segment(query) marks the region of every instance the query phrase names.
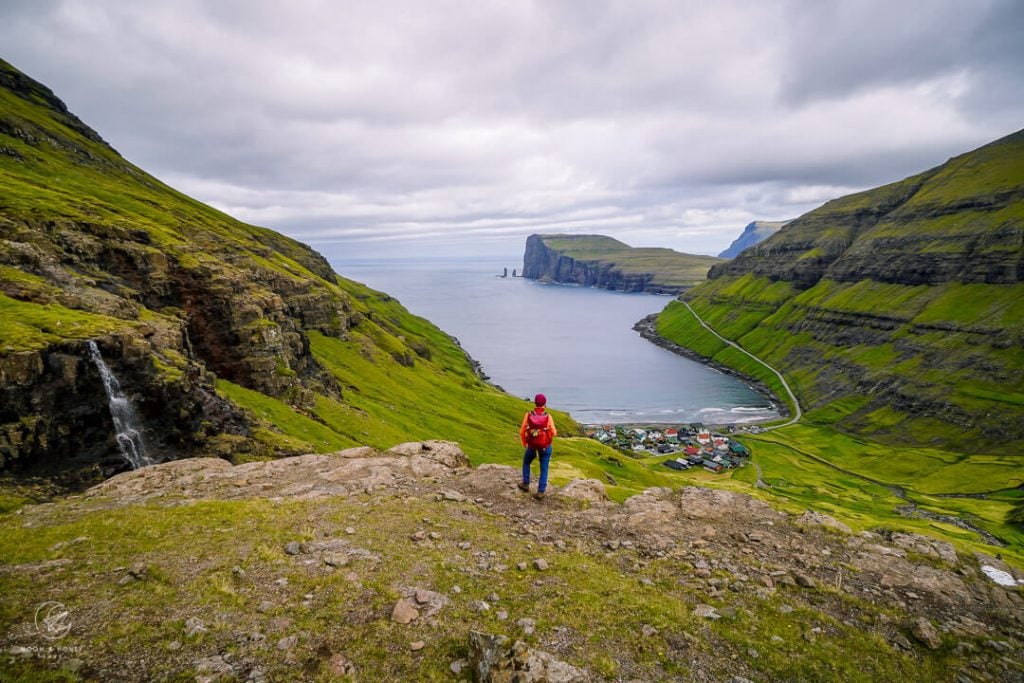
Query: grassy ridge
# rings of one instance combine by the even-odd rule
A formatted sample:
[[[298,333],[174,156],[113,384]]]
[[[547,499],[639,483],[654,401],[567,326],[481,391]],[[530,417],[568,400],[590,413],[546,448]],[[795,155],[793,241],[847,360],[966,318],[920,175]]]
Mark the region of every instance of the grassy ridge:
[[[686,293],[689,302],[710,325],[791,376],[802,405],[843,429],[893,443],[941,446],[982,453],[993,443],[1006,452],[1024,455],[1024,353],[1024,283],[1020,278],[1024,209],[1024,131],[1020,131],[917,175],[886,186],[836,199],[800,217],[764,242],[712,270],[711,281]]]
[[[1024,563],[1024,532],[1006,523],[1006,514],[1021,501],[1024,467],[1019,450],[998,445],[987,451],[981,441],[970,451],[939,447],[892,445],[875,437],[855,436],[835,429],[848,424],[851,416],[867,414],[874,423],[873,434],[909,429],[924,434],[944,434],[948,427],[920,417],[915,420],[891,408],[872,407],[870,396],[851,394],[828,399],[804,414],[804,423],[746,438],[771,490],[756,489],[754,495],[799,508],[820,508],[857,528],[899,528],[945,537],[965,549],[992,551],[976,534],[953,525],[926,519],[907,519],[896,511],[907,504],[885,486],[903,487],[909,499],[928,512],[961,517],[1008,543],[1003,554]],[[906,312],[912,321],[936,320],[941,310],[920,303],[922,295],[957,312],[963,308],[947,304],[974,291],[973,308],[987,312],[974,318],[992,321],[1015,318],[1017,302],[981,296],[982,286],[953,284],[946,288],[912,288],[874,283],[870,286],[829,283],[795,296],[790,284],[749,275],[710,281],[690,297],[691,305],[712,327],[778,367],[786,367],[786,359],[802,347],[815,345],[814,365],[791,367],[786,378],[804,405],[816,401],[815,382],[823,361],[843,355],[885,370],[902,361],[892,345],[836,347],[817,342],[811,333],[784,333],[780,320],[793,320],[807,312],[794,302],[823,301],[850,314],[871,309],[864,298],[872,286],[883,290],[892,309]],[[733,350],[705,330],[683,304],[673,301],[658,318],[658,332],[674,342],[763,381],[772,379],[762,366]],[[753,470],[739,470],[732,479],[754,484]],[[1014,409],[1015,394],[998,394],[1000,403]],[[981,494],[980,498],[947,498],[938,494]],[[956,342],[955,335],[945,334],[947,344]],[[843,475],[825,462],[851,473]],[[967,382],[966,392],[977,386]]]

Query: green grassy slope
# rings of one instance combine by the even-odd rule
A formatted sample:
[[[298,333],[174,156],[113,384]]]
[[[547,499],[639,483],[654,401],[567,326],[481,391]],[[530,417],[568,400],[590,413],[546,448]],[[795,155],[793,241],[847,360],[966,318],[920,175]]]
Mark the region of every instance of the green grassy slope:
[[[1024,454],[1024,200],[1024,132],[956,158],[941,167],[879,189],[837,199],[787,225],[783,230],[733,261],[711,270],[712,279],[687,293],[687,301],[714,328],[786,373],[811,419],[888,442],[953,447],[963,451]],[[672,339],[689,326],[683,307],[668,307],[658,325]]]
[[[0,254],[0,355],[10,360],[20,353],[49,350],[60,344],[101,337],[134,339],[144,333],[176,334],[188,317],[172,292],[199,277],[223,284],[231,305],[249,310],[235,331],[259,336],[264,328],[285,330],[275,317],[276,297],[295,291],[315,303],[299,314],[312,359],[338,381],[341,392],[326,391],[296,375],[286,355],[278,355],[275,375],[292,387],[275,394],[252,386],[245,377],[217,378],[218,394],[249,412],[251,434],[219,434],[205,442],[205,452],[230,449],[240,458],[335,449],[360,444],[385,447],[401,441],[429,438],[458,440],[474,458],[511,457],[518,448],[517,428],[526,404],[478,380],[468,358],[450,337],[424,319],[413,316],[387,295],[334,275],[320,256],[303,245],[266,229],[247,225],[178,192],[128,163],[81,123],[62,115],[36,83],[23,92],[5,82],[0,94],[0,232],[10,246]],[[160,381],[174,382],[189,365],[179,340],[157,347],[147,362]],[[133,273],[145,280],[151,268],[173,294],[163,296],[130,279]],[[47,275],[48,262],[62,260],[67,264],[54,278]],[[0,63],[0,71],[7,80],[23,78],[7,64]],[[571,435],[577,428],[568,416],[558,415],[564,432]],[[128,266],[116,271],[117,260],[129,260]],[[80,259],[66,255],[73,250],[86,255]],[[323,310],[323,320],[308,321]]]

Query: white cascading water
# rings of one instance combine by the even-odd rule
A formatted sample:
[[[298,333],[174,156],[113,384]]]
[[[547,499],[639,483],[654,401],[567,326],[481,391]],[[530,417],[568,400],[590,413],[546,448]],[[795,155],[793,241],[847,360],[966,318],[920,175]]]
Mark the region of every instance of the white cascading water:
[[[124,394],[117,379],[103,360],[98,347],[91,339],[88,343],[90,355],[101,376],[108,399],[109,408],[116,432],[116,437],[121,453],[135,470],[155,463],[147,456],[141,433],[135,428],[136,418],[133,408],[129,400]]]

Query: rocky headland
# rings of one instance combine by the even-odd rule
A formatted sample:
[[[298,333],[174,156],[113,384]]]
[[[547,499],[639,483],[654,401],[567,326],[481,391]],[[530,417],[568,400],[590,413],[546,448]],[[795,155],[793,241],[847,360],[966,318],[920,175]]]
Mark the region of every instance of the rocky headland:
[[[677,294],[704,280],[709,268],[721,260],[714,257],[685,254],[662,248],[635,248],[608,237],[596,235],[531,235],[526,240],[522,276],[532,279],[565,284],[572,284],[628,292],[644,292],[658,294]]]

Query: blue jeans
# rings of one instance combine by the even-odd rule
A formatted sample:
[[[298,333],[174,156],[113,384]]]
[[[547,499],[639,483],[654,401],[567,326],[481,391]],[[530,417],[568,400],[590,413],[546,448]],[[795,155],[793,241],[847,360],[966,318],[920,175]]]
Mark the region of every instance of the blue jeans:
[[[522,470],[522,481],[528,485],[530,481],[531,468],[531,464],[539,453],[540,459],[540,476],[538,484],[538,492],[543,492],[546,490],[550,460],[552,453],[552,446],[550,445],[543,450],[532,448],[528,448],[524,451]]]

